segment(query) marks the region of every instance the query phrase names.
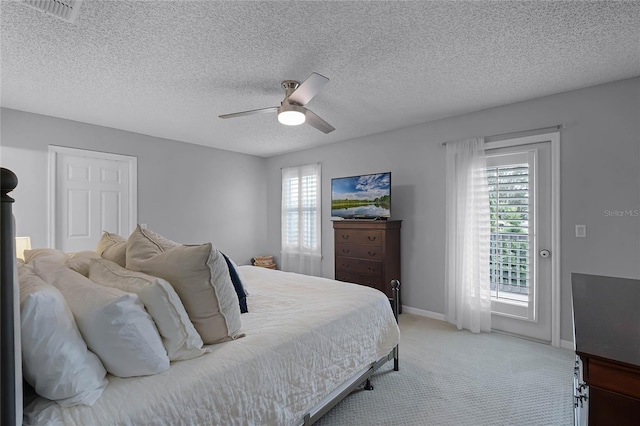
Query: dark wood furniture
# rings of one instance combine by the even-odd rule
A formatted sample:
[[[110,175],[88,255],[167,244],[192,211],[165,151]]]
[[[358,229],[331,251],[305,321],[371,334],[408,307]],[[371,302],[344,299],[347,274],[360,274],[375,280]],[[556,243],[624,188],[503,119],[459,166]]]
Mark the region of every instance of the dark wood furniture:
[[[585,414],[590,426],[609,425],[637,425],[640,418],[640,280],[581,274],[572,273],[572,288],[575,350],[582,363],[582,379],[588,388],[580,390],[583,396],[581,401],[578,395],[577,408],[588,413],[577,413],[576,419]]]
[[[360,284],[375,288],[383,292],[391,299],[393,295],[391,281],[396,280],[401,281],[400,233],[401,221],[369,220],[342,220],[333,222],[334,231],[335,275],[336,280]],[[401,297],[400,293],[399,312],[402,313]]]

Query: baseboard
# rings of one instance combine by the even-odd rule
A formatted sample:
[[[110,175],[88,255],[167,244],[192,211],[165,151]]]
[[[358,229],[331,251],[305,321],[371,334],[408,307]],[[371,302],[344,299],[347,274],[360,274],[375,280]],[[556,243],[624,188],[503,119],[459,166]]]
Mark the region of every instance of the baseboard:
[[[446,316],[443,314],[403,305],[402,308],[404,312],[428,318],[442,321],[446,322]],[[560,340],[560,348],[573,351],[574,349],[574,345],[573,341],[565,340]]]
[[[574,349],[574,343],[573,341],[563,340],[561,338],[560,343],[560,347],[563,349],[567,349],[573,351]]]
[[[443,314],[411,307],[404,305],[402,307],[403,312],[404,312],[420,316],[438,320],[442,321],[446,321],[446,316]]]

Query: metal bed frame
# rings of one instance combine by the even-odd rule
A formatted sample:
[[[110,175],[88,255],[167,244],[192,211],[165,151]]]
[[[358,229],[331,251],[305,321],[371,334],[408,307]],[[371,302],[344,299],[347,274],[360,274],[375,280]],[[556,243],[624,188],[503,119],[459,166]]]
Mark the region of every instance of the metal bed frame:
[[[14,292],[15,272],[15,245],[14,224],[12,210],[13,199],[7,194],[17,187],[17,176],[10,170],[1,167],[0,181],[1,187],[0,232],[0,337],[2,350],[0,354],[0,424],[7,426],[21,424],[22,420],[18,418],[17,402],[21,400],[21,395],[16,395],[16,361],[15,350],[16,346],[20,346],[19,336],[15,332]]]
[[[17,395],[22,387],[16,380],[19,374],[16,370],[17,362],[21,364],[21,360],[16,360],[16,347],[20,347],[20,334],[16,333],[15,310],[20,308],[14,305],[15,262],[15,231],[12,210],[13,199],[8,194],[16,188],[18,181],[17,176],[11,171],[5,168],[1,168],[0,182],[1,186],[0,263],[1,274],[0,291],[0,341],[2,349],[0,357],[0,425],[18,425],[22,424],[21,413],[17,404],[21,405],[22,395]],[[363,384],[365,390],[373,390],[371,383],[371,376],[384,364],[393,359],[395,372],[399,370],[399,346],[395,346],[389,354],[374,362],[335,390],[301,418],[297,425],[310,425],[314,423],[352,392]],[[394,297],[390,300],[396,321],[398,320],[399,296],[400,282],[392,279],[391,284]]]
[[[383,365],[392,359],[394,360],[394,371],[399,371],[399,345],[396,345],[389,354],[385,356],[373,363],[367,368],[358,373],[353,377],[335,390],[325,398],[315,407],[307,413],[297,425],[310,425],[316,422],[342,400],[359,387],[364,384],[364,390],[373,390],[374,388],[371,382],[371,376]],[[398,321],[399,303],[399,296],[400,282],[397,280],[391,280],[392,296],[390,300],[396,321]]]

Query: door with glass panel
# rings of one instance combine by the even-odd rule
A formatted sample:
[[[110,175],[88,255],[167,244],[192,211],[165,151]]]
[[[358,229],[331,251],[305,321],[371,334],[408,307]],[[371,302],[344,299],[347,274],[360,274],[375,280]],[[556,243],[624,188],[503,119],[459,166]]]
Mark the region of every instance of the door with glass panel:
[[[548,342],[552,340],[552,314],[551,223],[551,142],[538,143],[487,150],[487,175],[489,186],[491,225],[490,266],[490,280],[492,299],[492,329]]]

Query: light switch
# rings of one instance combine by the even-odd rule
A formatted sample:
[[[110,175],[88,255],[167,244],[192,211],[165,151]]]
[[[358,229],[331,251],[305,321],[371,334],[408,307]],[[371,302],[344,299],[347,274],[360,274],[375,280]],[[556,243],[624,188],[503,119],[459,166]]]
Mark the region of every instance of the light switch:
[[[586,225],[575,225],[575,236],[578,237],[586,237]]]

